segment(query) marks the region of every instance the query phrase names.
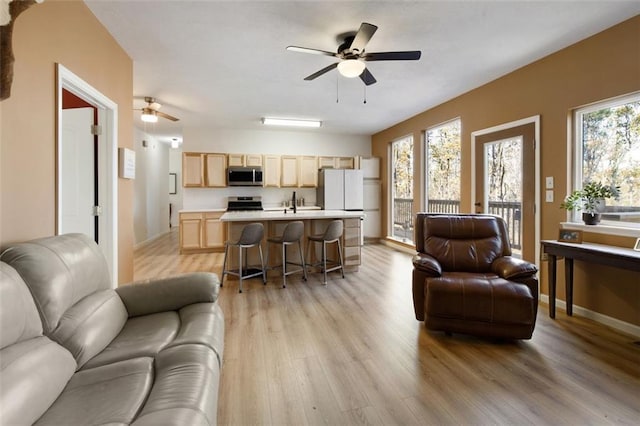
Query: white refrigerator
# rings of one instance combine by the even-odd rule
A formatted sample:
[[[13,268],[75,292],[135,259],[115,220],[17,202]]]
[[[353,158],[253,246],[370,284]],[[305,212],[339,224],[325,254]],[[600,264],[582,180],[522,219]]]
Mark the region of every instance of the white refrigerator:
[[[324,210],[341,210],[362,211],[364,207],[363,200],[363,174],[361,170],[349,169],[319,169],[318,184],[316,198],[317,204]]]

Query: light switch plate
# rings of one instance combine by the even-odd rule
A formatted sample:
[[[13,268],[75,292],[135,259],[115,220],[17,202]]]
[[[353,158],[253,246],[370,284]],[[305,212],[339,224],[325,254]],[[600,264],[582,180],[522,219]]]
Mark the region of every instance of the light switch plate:
[[[553,176],[549,176],[547,177],[546,178],[546,183],[545,185],[546,189],[553,189],[554,187],[554,180]]]
[[[554,200],[554,191],[552,190],[546,190],[545,195],[545,201],[549,203],[552,203]]]

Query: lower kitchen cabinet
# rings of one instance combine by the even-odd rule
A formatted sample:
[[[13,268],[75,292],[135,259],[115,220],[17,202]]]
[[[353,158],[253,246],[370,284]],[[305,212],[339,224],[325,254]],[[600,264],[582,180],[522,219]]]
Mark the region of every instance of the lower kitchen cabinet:
[[[344,249],[343,258],[345,267],[348,266],[357,266],[361,264],[361,220],[358,218],[351,218],[347,219],[344,219],[344,228],[343,243]]]
[[[226,238],[226,226],[220,221],[220,217],[225,213],[221,212],[185,212],[179,214],[180,230],[180,253],[211,252],[223,251]]]

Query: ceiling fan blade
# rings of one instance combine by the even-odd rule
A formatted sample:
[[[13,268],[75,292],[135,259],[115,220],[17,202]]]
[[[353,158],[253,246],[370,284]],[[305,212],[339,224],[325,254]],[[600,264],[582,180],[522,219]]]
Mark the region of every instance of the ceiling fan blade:
[[[309,81],[313,80],[318,77],[336,68],[338,64],[339,63],[334,63],[304,78],[304,80]]]
[[[286,50],[298,52],[303,53],[307,53],[319,55],[332,56],[334,57],[338,55],[335,53],[322,50],[302,47],[296,46],[287,46]]]
[[[179,121],[179,119],[168,114],[158,111],[156,111],[156,115],[157,115],[164,118],[168,119],[175,122],[175,121]]]
[[[416,60],[420,59],[421,55],[421,51],[399,51],[395,52],[387,52],[369,53],[365,53],[361,58],[366,61],[379,61],[402,60]]]
[[[377,26],[367,23],[363,22],[360,27],[354,38],[352,44],[351,42],[350,50],[353,51],[363,52],[365,47],[378,28]]]
[[[367,68],[366,67],[360,76],[361,80],[368,86],[373,84],[377,82],[377,81]]]

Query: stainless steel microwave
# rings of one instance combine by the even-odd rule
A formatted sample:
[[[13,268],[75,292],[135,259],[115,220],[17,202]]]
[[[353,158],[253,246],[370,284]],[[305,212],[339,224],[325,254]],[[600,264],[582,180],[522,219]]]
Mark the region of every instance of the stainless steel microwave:
[[[263,172],[261,167],[229,167],[227,170],[227,182],[228,186],[263,186]]]

